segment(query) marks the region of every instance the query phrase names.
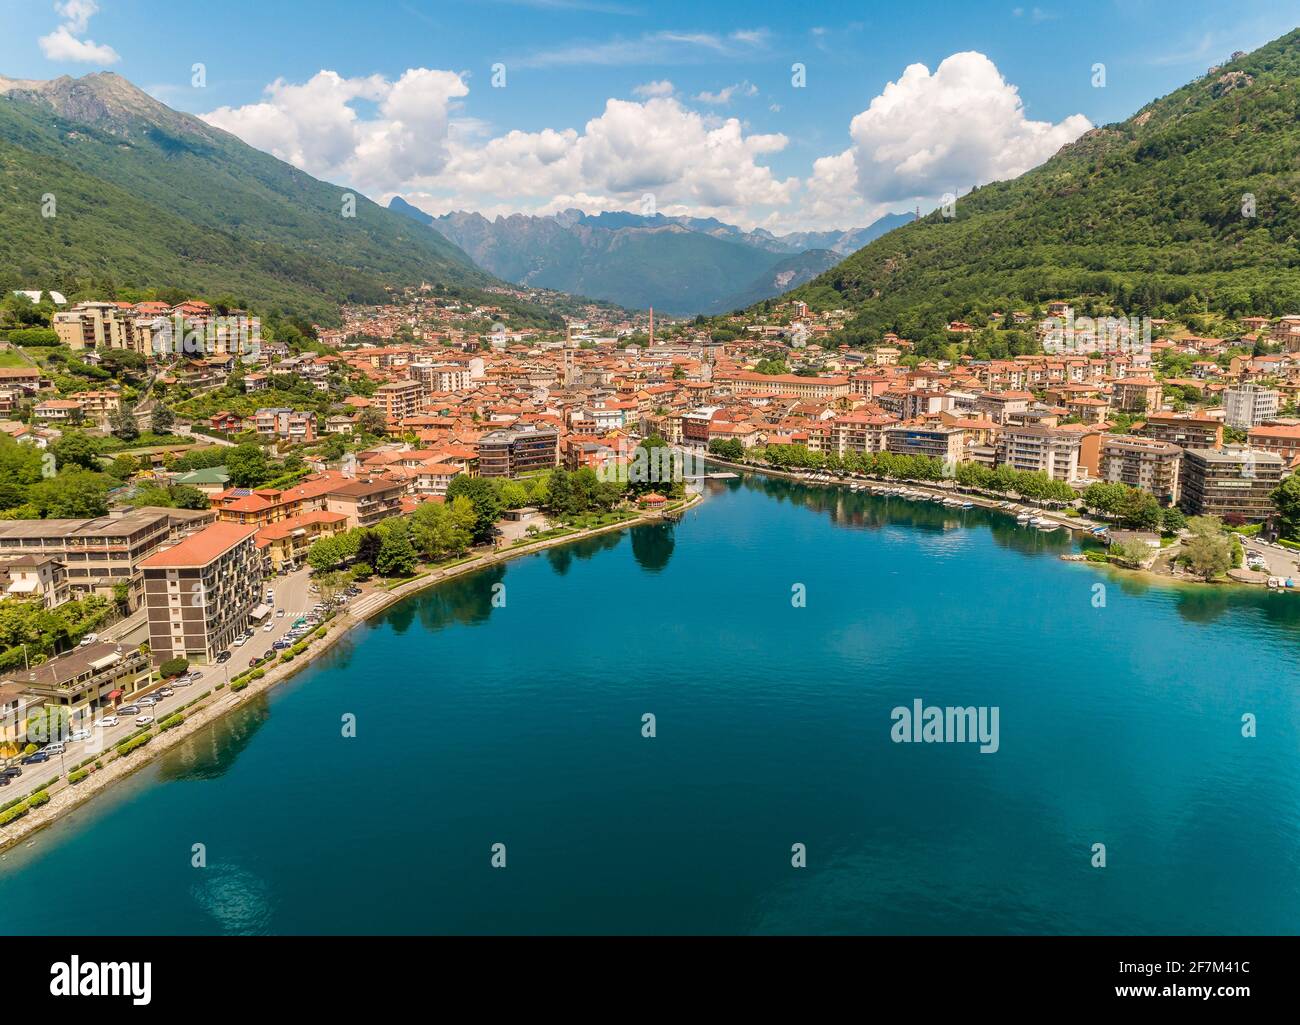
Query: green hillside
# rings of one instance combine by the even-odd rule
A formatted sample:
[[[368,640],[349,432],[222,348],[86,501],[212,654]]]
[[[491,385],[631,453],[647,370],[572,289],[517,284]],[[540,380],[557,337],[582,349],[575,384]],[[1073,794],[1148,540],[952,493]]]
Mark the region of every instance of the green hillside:
[[[468,291],[495,282],[444,236],[356,195],[355,218],[342,217],[345,188],[324,183],[193,117],[168,109],[115,74],[97,74],[42,83],[0,82],[0,286],[55,288],[72,295],[106,294],[116,287],[176,287],[211,296],[227,295],[255,305],[333,319],[339,301],[382,301],[385,287],[428,282]],[[41,217],[41,196],[56,195],[57,217]]]
[[[875,341],[888,329],[925,342],[940,342],[947,321],[999,309],[1026,308],[1051,299],[1090,296],[1129,315],[1160,315],[1182,304],[1234,315],[1300,312],[1300,33],[1299,29],[1212,72],[1146,107],[1127,121],[1092,130],[1039,167],[1014,180],[986,185],[959,199],[954,220],[938,212],[894,230],[791,293],[819,309],[845,307],[858,311],[847,332],[852,341]],[[1254,195],[1255,217],[1242,216],[1243,196]]]

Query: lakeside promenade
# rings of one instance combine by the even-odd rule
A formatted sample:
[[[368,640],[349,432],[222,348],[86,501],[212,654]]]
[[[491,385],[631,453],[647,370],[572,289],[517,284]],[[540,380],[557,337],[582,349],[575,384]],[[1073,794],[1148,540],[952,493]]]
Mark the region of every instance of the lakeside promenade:
[[[74,785],[61,775],[57,781],[33,792],[46,792],[49,800],[0,828],[0,862],[8,851],[36,832],[51,825],[204,728],[305,669],[357,627],[394,604],[449,579],[569,543],[631,527],[662,522],[666,515],[681,513],[702,501],[704,496],[695,493],[661,511],[640,511],[625,519],[591,528],[575,528],[559,535],[520,543],[453,562],[388,588],[377,589],[361,596],[353,606],[322,623],[325,633],[292,662],[275,661],[266,665],[264,677],[250,680],[240,691],[232,691],[223,683],[184,708],[185,721],[178,727],[163,732],[151,725],[149,743],[127,755],[117,755],[111,744],[103,750],[104,766]]]

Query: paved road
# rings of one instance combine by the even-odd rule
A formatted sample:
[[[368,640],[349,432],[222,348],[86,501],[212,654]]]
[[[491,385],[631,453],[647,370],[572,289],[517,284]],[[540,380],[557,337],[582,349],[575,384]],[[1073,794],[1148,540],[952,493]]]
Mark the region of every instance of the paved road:
[[[228,447],[236,447],[238,443],[227,439],[216,437],[206,434],[193,431],[190,425],[175,423],[172,428],[173,432],[188,437],[193,441]]]
[[[1253,538],[1248,538],[1243,544],[1243,549],[1257,551],[1264,557],[1268,565],[1267,573],[1272,576],[1300,577],[1300,553]]]
[[[143,707],[140,713],[151,715],[159,722],[176,709],[249,667],[250,660],[257,660],[270,650],[275,640],[285,635],[296,618],[308,611],[318,598],[310,593],[309,571],[304,569],[284,577],[276,577],[267,585],[275,591],[274,604],[277,612],[284,610],[284,616],[271,615],[272,631],[256,627],[253,638],[241,646],[231,648],[232,659],[221,665],[195,667],[202,674],[199,680],[185,687],[174,687],[175,694],[152,707]],[[64,756],[53,756],[49,762],[23,766],[23,775],[6,787],[0,787],[0,802],[29,792],[42,783],[64,774],[72,767],[93,754],[106,750],[138,728],[133,715],[122,717],[118,726],[92,731],[91,740],[68,744]],[[147,689],[129,700],[147,693]]]

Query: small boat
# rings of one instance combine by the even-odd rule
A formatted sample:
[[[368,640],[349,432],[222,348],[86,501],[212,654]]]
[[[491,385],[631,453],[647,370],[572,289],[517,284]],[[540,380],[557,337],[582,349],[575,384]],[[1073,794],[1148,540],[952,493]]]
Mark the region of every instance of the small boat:
[[[959,502],[960,507],[963,509],[969,509],[974,508],[974,503],[968,501]]]
[[[1035,518],[1026,513],[1019,513],[1016,518],[1018,523],[1025,524],[1031,523]]]

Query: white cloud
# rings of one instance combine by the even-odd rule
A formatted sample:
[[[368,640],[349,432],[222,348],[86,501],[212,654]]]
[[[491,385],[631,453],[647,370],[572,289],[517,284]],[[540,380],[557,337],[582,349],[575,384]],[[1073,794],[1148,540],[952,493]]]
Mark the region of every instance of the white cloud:
[[[1015,177],[1040,163],[1092,127],[1083,114],[1074,114],[1057,123],[1028,120],[1016,87],[1008,83],[988,57],[978,52],[961,52],[945,58],[933,74],[921,63],[910,65],[896,82],[891,82],[849,125],[859,193],[870,202],[895,201],[911,197],[931,197],[995,180]]]
[[[676,96],[672,82],[658,79],[633,87],[638,100],[607,99],[601,112],[581,126],[492,134],[489,124],[458,109],[470,92],[464,78],[447,71],[411,69],[394,82],[380,75],[351,79],[323,70],[302,84],[276,80],[259,103],[213,111],[205,119],[319,177],[362,189],[383,203],[396,193],[434,214],[465,208],[486,214],[551,213],[573,206],[587,211],[639,209],[648,193],[661,213],[712,216],[748,228],[758,225],[780,230],[862,226],[890,210],[931,209],[945,192],[965,192],[971,185],[1012,177],[1036,165],[1091,126],[1077,113],[1057,123],[1028,120],[1019,95],[986,56],[961,52],[944,60],[933,74],[921,64],[911,65],[850,122],[847,147],[814,160],[807,176],[780,177],[767,165],[770,157],[788,147],[786,135],[757,133],[737,119],[693,108]],[[749,82],[743,82],[694,98],[711,106],[758,91]]]
[[[45,57],[51,61],[108,64],[117,62],[121,57],[111,46],[96,43],[92,40],[80,38],[88,31],[90,18],[100,10],[95,0],[59,0],[53,7],[62,20],[57,29],[37,40]]]
[[[312,174],[379,192],[397,182],[438,172],[446,161],[450,112],[455,100],[468,94],[468,86],[454,72],[419,68],[407,70],[395,83],[380,75],[348,79],[325,69],[301,85],[279,79],[267,87],[265,101],[236,108],[222,107],[203,116],[206,121]],[[354,105],[359,101],[376,104],[375,116],[362,117]]]
[[[703,91],[692,97],[697,101],[712,105],[728,105],[735,96],[752,97],[758,93],[757,86],[747,81],[727,86],[716,92]]]
[[[632,91],[635,95],[647,98],[670,96],[675,92],[673,83],[668,80],[658,80],[636,85]]]
[[[601,42],[577,42],[549,50],[540,51],[505,61],[510,66],[538,68],[565,66],[605,66],[662,65],[751,57],[766,50],[770,34],[764,29],[734,31],[728,34],[667,30],[648,33],[632,38],[619,37]]]

